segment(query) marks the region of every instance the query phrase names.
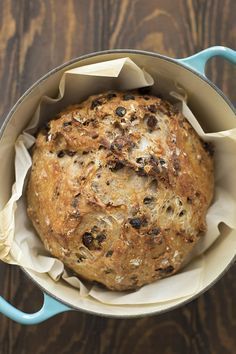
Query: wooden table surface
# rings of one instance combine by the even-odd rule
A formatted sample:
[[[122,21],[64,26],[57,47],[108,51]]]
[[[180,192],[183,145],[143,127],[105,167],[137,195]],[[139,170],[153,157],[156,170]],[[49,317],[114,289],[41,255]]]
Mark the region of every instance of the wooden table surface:
[[[0,116],[1,122],[10,108],[28,87],[49,70],[72,58],[91,52],[112,48],[134,48],[158,52],[173,57],[185,57],[211,45],[222,45],[234,47],[236,42],[236,0],[69,0],[0,0]],[[236,284],[235,277],[236,265],[235,264],[216,285],[198,299],[183,307],[166,314],[147,318],[124,320],[102,318],[78,312],[62,314],[40,325],[27,327],[19,325],[0,315],[0,354],[65,353],[141,354],[172,353],[231,354],[236,353]],[[39,308],[42,300],[42,294],[25,276],[18,268],[0,263],[0,294],[20,309],[31,312]],[[236,77],[235,69],[228,63],[220,59],[213,59],[207,68],[208,76],[236,103],[235,81]]]

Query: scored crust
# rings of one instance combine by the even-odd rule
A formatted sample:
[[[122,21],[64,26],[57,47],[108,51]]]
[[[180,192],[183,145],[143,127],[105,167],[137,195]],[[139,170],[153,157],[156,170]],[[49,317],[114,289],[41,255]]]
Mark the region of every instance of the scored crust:
[[[212,147],[200,139],[186,119],[168,102],[140,91],[130,92],[120,92],[110,91],[102,94],[92,96],[80,104],[69,107],[48,123],[46,127],[39,132],[32,154],[32,167],[27,188],[28,215],[48,251],[76,273],[85,279],[98,282],[113,290],[122,290],[135,289],[143,285],[173,274],[180,269],[196,243],[206,230],[206,213],[212,199],[214,185]]]

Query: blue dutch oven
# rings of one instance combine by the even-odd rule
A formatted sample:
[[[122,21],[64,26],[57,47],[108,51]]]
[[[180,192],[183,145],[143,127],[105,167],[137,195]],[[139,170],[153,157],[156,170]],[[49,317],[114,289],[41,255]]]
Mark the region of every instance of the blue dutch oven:
[[[55,95],[58,90],[58,84],[64,71],[75,67],[129,56],[136,64],[146,69],[154,78],[163,77],[167,80],[178,82],[187,91],[189,99],[188,103],[191,109],[198,118],[204,129],[209,131],[213,130],[217,131],[236,128],[235,111],[233,106],[220,90],[205,77],[205,68],[208,60],[218,55],[236,65],[236,51],[224,47],[216,46],[204,50],[190,57],[182,59],[174,59],[154,53],[135,50],[113,50],[94,53],[75,59],[51,71],[37,82],[21,97],[5,119],[0,131],[0,158],[1,162],[0,179],[0,210],[9,198],[12,184],[14,180],[14,145],[16,138],[26,126],[38,104],[41,95]],[[28,314],[18,310],[0,296],[0,312],[18,323],[31,325],[39,323],[59,313],[72,310],[78,310],[103,316],[116,317],[122,318],[143,316],[162,313],[171,310],[192,300],[210,288],[226,271],[235,260],[236,240],[236,231],[227,229],[222,231],[220,237],[204,256],[206,269],[201,286],[196,294],[164,303],[134,306],[125,306],[105,305],[89,298],[81,298],[77,290],[70,287],[62,281],[56,283],[46,274],[37,274],[27,269],[23,269],[33,282],[39,286],[44,293],[44,302],[41,310],[33,314]],[[158,83],[161,91],[161,79]]]

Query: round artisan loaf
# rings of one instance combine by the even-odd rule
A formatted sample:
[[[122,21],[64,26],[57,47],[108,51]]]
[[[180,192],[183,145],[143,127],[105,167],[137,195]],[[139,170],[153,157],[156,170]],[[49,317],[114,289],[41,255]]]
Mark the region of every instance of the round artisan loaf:
[[[98,282],[113,290],[124,290],[133,289],[170,275],[178,271],[199,239],[206,229],[206,213],[212,199],[214,182],[212,149],[210,145],[202,142],[186,119],[169,103],[159,98],[146,94],[140,90],[135,92],[108,92],[90,97],[82,103],[68,108],[51,121],[38,134],[32,155],[33,162],[27,189],[28,214],[47,250],[84,279]]]

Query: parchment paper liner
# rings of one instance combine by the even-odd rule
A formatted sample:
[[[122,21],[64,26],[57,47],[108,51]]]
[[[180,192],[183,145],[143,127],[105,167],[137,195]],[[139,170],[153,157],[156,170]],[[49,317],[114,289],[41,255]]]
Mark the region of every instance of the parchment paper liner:
[[[15,182],[12,188],[12,195],[5,207],[0,213],[0,259],[11,264],[17,264],[40,273],[48,273],[56,282],[61,278],[74,287],[78,288],[78,296],[90,296],[103,303],[120,305],[147,304],[168,301],[191,295],[197,292],[200,286],[205,265],[203,254],[212,244],[219,235],[218,224],[224,222],[229,228],[236,228],[236,197],[232,181],[236,179],[236,161],[235,157],[236,145],[236,129],[205,134],[195,117],[187,105],[186,95],[181,89],[176,92],[170,92],[168,99],[175,99],[176,103],[196,131],[204,140],[213,142],[215,147],[215,198],[207,214],[208,231],[191,254],[192,261],[182,271],[177,274],[145,286],[134,292],[113,292],[98,286],[83,282],[68,270],[64,269],[63,263],[48,254],[28,219],[26,212],[26,204],[24,196],[24,187],[28,172],[31,166],[31,159],[28,150],[34,143],[35,139],[33,135],[44,122],[52,118],[63,108],[72,103],[78,103],[92,94],[101,92],[110,89],[128,90],[153,85],[154,81],[152,77],[128,58],[122,58],[76,68],[65,72],[62,77],[59,86],[59,96],[55,99],[43,96],[34,116],[25,130],[18,138],[15,144]]]

